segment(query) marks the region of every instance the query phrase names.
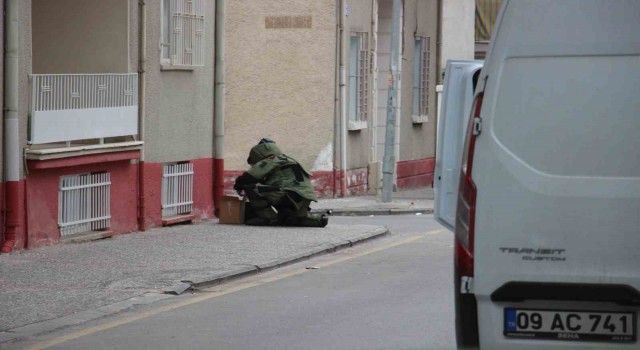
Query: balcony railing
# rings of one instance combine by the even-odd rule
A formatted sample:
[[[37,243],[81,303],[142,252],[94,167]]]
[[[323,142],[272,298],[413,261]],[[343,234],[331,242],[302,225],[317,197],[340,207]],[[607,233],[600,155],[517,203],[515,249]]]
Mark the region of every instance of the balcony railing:
[[[109,137],[136,135],[138,131],[138,74],[88,74],[66,75],[30,75],[31,91],[31,98],[29,143],[38,144],[93,139],[101,139]]]

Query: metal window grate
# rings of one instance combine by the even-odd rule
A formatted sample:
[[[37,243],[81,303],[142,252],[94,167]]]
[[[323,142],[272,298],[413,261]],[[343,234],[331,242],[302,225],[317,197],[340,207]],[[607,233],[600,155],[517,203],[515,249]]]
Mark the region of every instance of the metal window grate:
[[[423,41],[421,57],[422,64],[421,71],[421,80],[422,84],[421,99],[420,109],[421,115],[428,115],[429,109],[430,66],[431,60],[430,37],[424,37]]]
[[[351,34],[352,40],[351,45],[354,45],[351,50],[351,54],[354,55],[351,59],[351,64],[355,66],[350,68],[351,99],[353,104],[351,108],[351,118],[357,121],[366,121],[368,118],[368,102],[369,80],[369,53],[368,48],[367,33],[361,32]]]
[[[416,61],[414,67],[416,70],[416,75],[414,75],[414,114],[422,116],[427,116],[429,112],[430,78],[431,52],[430,43],[430,37],[416,37],[416,50],[419,50],[414,57]]]
[[[170,40],[171,64],[178,66],[203,66],[205,53],[204,23],[205,5],[204,0],[165,0],[170,2],[170,13],[166,15],[170,18]]]
[[[173,163],[163,165],[162,194],[162,217],[168,217],[183,214],[188,214],[192,212],[193,198],[193,164],[189,163]]]
[[[59,215],[58,222],[60,229],[61,236],[65,236],[82,232],[95,231],[105,229],[110,227],[110,196],[111,182],[109,173],[97,173],[95,174],[86,174],[63,176],[60,179],[59,204]]]

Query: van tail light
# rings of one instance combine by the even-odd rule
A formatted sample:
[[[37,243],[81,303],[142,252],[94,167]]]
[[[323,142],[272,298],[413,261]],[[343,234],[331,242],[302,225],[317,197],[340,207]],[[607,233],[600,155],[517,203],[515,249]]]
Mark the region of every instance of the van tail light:
[[[483,93],[479,93],[475,98],[472,107],[472,111],[464,146],[462,160],[459,190],[457,204],[455,230],[455,249],[457,272],[458,276],[474,277],[474,262],[473,260],[476,198],[477,190],[472,178],[472,171],[476,138],[480,131],[480,112],[482,105],[483,97]]]

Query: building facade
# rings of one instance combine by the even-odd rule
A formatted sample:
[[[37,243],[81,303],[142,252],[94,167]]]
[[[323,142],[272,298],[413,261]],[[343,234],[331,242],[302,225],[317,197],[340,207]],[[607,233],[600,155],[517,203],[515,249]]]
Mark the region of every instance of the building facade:
[[[4,51],[0,72],[3,114],[0,166],[1,252],[44,246],[67,240],[99,238],[215,216],[216,203],[224,189],[230,192],[235,177],[247,168],[246,160],[249,149],[263,137],[271,137],[312,172],[315,189],[320,197],[377,193],[380,189],[386,127],[392,23],[392,0],[156,0],[3,0],[5,15],[1,26]],[[442,0],[403,0],[399,29],[400,90],[395,128],[395,188],[403,189],[431,185],[434,167],[436,124],[436,84],[440,81],[438,59],[441,22]]]
[[[141,230],[186,220],[197,220],[213,216],[213,124],[214,34],[215,2],[202,0],[165,0],[141,2],[134,0],[6,0],[4,29],[7,39],[4,43],[3,72],[4,120],[2,154],[3,183],[0,201],[3,205],[2,252],[37,247],[88,234],[101,237]]]
[[[317,1],[243,0],[230,2],[227,17],[227,100],[225,128],[227,135],[225,176],[228,189],[234,178],[247,168],[246,159],[248,149],[262,137],[269,137],[281,144],[285,152],[297,159],[312,172],[317,192],[327,196],[375,193],[380,189],[382,161],[385,139],[392,24],[392,0],[325,0]],[[438,27],[438,0],[407,0],[403,2],[400,29],[400,95],[395,130],[396,188],[407,188],[430,185],[432,181],[435,150],[435,128]]]

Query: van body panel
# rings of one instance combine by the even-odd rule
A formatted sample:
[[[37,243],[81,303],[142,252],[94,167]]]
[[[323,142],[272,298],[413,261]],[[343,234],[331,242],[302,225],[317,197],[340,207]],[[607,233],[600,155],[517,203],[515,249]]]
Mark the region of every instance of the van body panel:
[[[476,92],[485,94],[481,111],[482,133],[476,138],[472,177],[477,189],[474,240],[474,278],[472,292],[477,300],[480,347],[484,349],[556,349],[560,347],[630,349],[640,347],[640,342],[612,343],[559,340],[515,339],[504,336],[505,308],[618,312],[635,312],[635,333],[640,337],[639,307],[604,301],[544,300],[525,300],[521,302],[495,302],[490,295],[509,282],[624,285],[640,292],[640,107],[640,1],[632,0],[505,0],[503,4]]]
[[[494,117],[484,127],[490,129],[493,137],[503,149],[532,169],[545,175],[574,178],[578,177],[595,178],[634,178],[640,180],[640,161],[634,161],[640,148],[640,100],[638,95],[640,84],[640,56],[617,55],[612,56],[514,57],[505,60],[501,71],[496,78],[496,96],[500,98],[484,102],[483,107],[492,108]],[[615,84],[593,84],[612,80]],[[485,104],[495,103],[491,106]]]
[[[437,127],[438,129],[435,172],[434,191],[435,195],[434,218],[443,225],[452,231],[455,223],[455,215],[458,191],[460,168],[465,135],[468,124],[468,120],[473,100],[474,87],[473,80],[474,75],[482,68],[482,61],[463,61],[449,60],[445,69],[445,79],[443,88],[442,105]]]

